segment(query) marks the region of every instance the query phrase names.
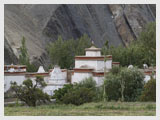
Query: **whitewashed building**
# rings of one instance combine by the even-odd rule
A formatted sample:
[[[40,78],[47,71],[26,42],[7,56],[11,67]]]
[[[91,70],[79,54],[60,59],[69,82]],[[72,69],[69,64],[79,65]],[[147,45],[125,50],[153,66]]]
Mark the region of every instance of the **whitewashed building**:
[[[73,83],[77,83],[85,79],[86,78],[92,77],[96,82],[97,84],[97,86],[99,86],[103,84],[104,74],[104,70],[106,70],[106,73],[109,72],[110,69],[112,69],[112,55],[102,56],[101,53],[101,48],[97,48],[94,46],[89,47],[91,48],[86,48],[85,51],[86,51],[85,56],[76,56],[75,59],[75,68],[73,69],[72,82]],[[104,60],[105,59],[107,60]]]

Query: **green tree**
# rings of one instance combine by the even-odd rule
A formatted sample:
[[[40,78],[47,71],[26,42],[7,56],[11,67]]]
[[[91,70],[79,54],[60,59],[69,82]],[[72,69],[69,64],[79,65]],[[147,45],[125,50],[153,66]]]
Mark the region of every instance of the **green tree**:
[[[119,76],[118,75],[108,74],[106,77],[105,88],[106,92],[106,96],[109,102],[111,100],[116,100],[116,101],[120,99],[121,95],[120,91],[121,87],[120,85]]]
[[[22,46],[20,47],[20,51],[21,55],[20,53],[19,58],[20,64],[25,65],[29,64],[29,58],[26,46],[25,38],[23,37],[21,42]]]
[[[20,51],[19,60],[20,64],[28,66],[27,67],[27,71],[30,72],[36,72],[37,70],[36,66],[30,63],[29,58],[28,51],[27,50],[25,38],[23,37],[21,42],[22,46],[20,47]]]
[[[105,80],[104,84],[105,88],[106,96],[109,101],[112,100],[116,100],[116,101],[120,99],[121,93],[120,77],[119,72],[120,74],[120,68],[118,66],[114,66],[110,72],[109,75],[108,73],[106,77],[105,75]]]
[[[85,48],[89,47],[91,44],[90,40],[87,35],[83,35],[83,36],[75,40],[73,39],[65,40],[64,41],[60,35],[58,38],[59,39],[54,42],[50,44],[49,45],[47,48],[48,52],[52,62],[53,65],[57,64],[63,68],[68,68],[66,69],[73,68],[74,66],[74,59],[75,55],[83,55],[85,52]]]
[[[120,79],[121,89],[121,93],[122,99],[124,99],[126,101],[136,101],[140,95],[142,90],[143,90],[144,82],[144,75],[136,68],[129,69],[127,68],[123,68],[122,70],[121,68],[120,75]]]
[[[105,63],[107,59],[106,58],[106,51],[108,50],[109,52],[109,42],[107,40],[104,45],[104,54],[105,58],[104,56],[104,61]],[[105,83],[106,85],[106,80],[104,79],[103,92],[103,101],[106,102],[106,90]],[[104,68],[104,76],[106,76],[106,65]],[[107,99],[108,101],[108,96]]]
[[[146,26],[146,28],[140,35],[138,39],[139,42],[140,40],[141,45],[139,46],[142,46],[143,50],[143,51],[147,51],[143,53],[145,53],[144,59],[146,63],[147,61],[149,65],[154,64],[152,65],[156,65],[156,23],[154,22],[150,23]]]
[[[85,48],[87,48],[91,46],[91,41],[87,34],[85,34],[79,38],[75,40],[75,55],[84,55],[85,53]]]
[[[106,82],[105,81],[106,90],[106,94],[108,98],[108,100],[118,100],[120,99],[122,101],[136,101],[140,95],[142,90],[143,90],[144,82],[144,76],[139,70],[135,68],[131,69],[125,68],[121,68],[118,71],[116,67],[115,70],[111,71],[105,78]]]
[[[46,85],[46,83],[44,81],[43,77],[39,76],[37,76],[35,80],[35,84],[33,84],[32,80],[28,79],[22,82],[24,83],[21,85],[17,85],[17,83],[15,82],[11,82],[11,89],[15,94],[16,97],[20,100],[24,102],[29,106],[31,106],[35,107],[38,103],[50,101],[50,99],[48,95],[42,91],[42,87],[43,89]]]
[[[105,54],[112,54],[113,59],[114,61],[118,61],[120,62],[122,66],[127,66],[131,64],[135,66],[142,67],[144,63],[149,65],[156,65],[156,24],[154,21],[153,23],[149,23],[141,33],[139,37],[138,37],[136,41],[131,42],[129,46],[127,47],[120,46],[116,47],[109,47],[109,49],[105,49],[106,45],[102,48],[102,53]]]

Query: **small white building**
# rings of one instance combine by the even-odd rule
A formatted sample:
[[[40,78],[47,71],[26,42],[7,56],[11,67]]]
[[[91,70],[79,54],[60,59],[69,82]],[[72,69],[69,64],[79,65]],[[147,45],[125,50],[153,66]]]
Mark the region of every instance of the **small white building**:
[[[91,48],[87,48],[85,49],[86,53],[85,56],[76,56],[75,59],[75,66],[72,77],[72,83],[77,83],[85,79],[86,78],[93,77],[93,78],[96,82],[98,86],[103,84],[104,72],[105,69],[108,73],[111,68],[112,70],[112,55],[102,56],[101,53],[101,48],[97,48],[94,46],[89,47]]]

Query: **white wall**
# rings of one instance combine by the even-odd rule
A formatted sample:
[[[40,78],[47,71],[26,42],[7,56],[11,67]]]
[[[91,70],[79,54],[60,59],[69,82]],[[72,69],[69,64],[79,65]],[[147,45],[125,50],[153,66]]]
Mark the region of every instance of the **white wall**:
[[[106,63],[106,69],[112,69],[112,60],[107,60]]]
[[[35,83],[36,76],[32,76],[34,77],[26,77],[26,79],[31,79],[34,85]],[[49,76],[44,76],[44,81],[47,83],[49,80]]]
[[[95,70],[99,70],[104,69],[104,61],[102,60],[76,60],[75,63],[75,68],[80,68],[82,66],[86,65],[91,67],[95,69]]]
[[[101,56],[101,52],[99,51],[86,51],[86,56]]]
[[[80,68],[82,66],[86,65],[92,67],[96,70],[102,70],[103,69],[104,71],[104,61],[102,60],[75,60],[75,68]],[[112,60],[107,60],[106,63],[106,69],[112,69]]]
[[[104,61],[97,61],[97,69],[95,70],[104,70],[104,64],[105,66]]]
[[[88,60],[75,60],[75,68],[80,68],[82,66],[86,65],[94,68],[95,70],[97,67],[97,61],[93,60],[94,61]]]
[[[88,78],[92,76],[92,73],[80,73],[76,72],[78,73],[74,73],[74,75],[72,75],[72,83],[78,83],[85,79],[86,78]]]
[[[52,95],[50,96],[54,95],[54,91],[59,89],[60,88],[61,88],[65,85],[57,85],[47,84],[47,86],[42,90],[49,95]]]
[[[58,84],[65,84],[66,83],[66,79],[49,79],[49,82],[47,83]]]
[[[82,81],[86,78],[92,77],[94,78],[92,79],[96,81],[97,86],[99,86],[103,85],[104,81],[104,77],[102,76],[95,76],[93,77],[92,74],[93,73],[74,73],[74,75],[72,77],[72,85],[74,83],[78,83]]]
[[[92,78],[96,81],[97,87],[103,85],[104,81],[104,77],[102,76],[95,76]]]
[[[23,82],[26,78],[25,79],[25,75],[5,75],[4,78],[5,87],[4,85],[4,91],[5,93],[8,89],[9,91],[10,85],[11,87],[10,83],[12,81],[13,82],[17,82],[18,85],[22,84]]]

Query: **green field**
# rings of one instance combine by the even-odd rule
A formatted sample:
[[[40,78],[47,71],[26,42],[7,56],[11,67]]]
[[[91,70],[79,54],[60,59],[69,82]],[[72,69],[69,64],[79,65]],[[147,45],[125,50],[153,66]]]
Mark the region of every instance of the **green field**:
[[[152,102],[122,102],[124,103],[118,102],[105,102],[107,103],[101,102],[97,102],[99,103],[87,103],[80,106],[68,105],[53,104],[47,105],[43,105],[35,107],[17,106],[9,107],[5,107],[4,112],[5,116],[155,116],[156,114],[156,103]]]

